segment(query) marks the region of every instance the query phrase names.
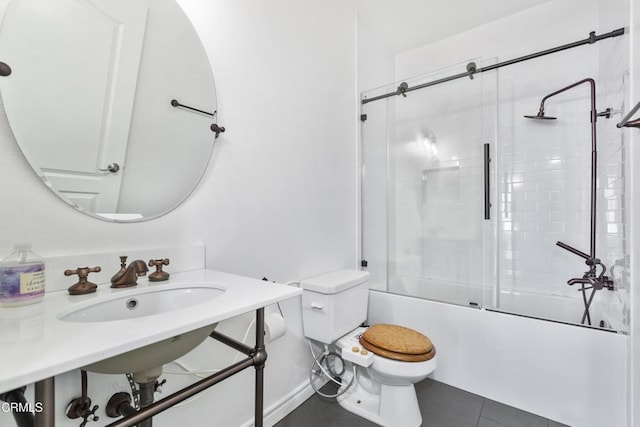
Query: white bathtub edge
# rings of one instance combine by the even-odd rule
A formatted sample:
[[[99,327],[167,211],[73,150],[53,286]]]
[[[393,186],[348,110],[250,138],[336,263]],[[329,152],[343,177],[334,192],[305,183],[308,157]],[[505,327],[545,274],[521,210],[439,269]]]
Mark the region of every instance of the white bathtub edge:
[[[436,380],[565,424],[584,427],[598,427],[604,425],[627,425],[626,394],[627,386],[627,346],[628,336],[594,329],[540,320],[379,292],[371,290],[369,300],[369,323],[385,322],[399,324],[419,330],[431,338],[438,350],[439,366],[434,375]]]

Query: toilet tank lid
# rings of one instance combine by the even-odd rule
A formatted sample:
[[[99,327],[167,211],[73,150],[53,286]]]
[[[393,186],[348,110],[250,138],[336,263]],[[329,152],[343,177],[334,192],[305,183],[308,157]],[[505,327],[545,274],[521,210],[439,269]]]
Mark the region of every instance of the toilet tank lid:
[[[325,294],[334,294],[346,290],[363,283],[369,280],[370,272],[344,269],[318,275],[305,279],[300,282],[300,287],[305,290],[313,291]]]

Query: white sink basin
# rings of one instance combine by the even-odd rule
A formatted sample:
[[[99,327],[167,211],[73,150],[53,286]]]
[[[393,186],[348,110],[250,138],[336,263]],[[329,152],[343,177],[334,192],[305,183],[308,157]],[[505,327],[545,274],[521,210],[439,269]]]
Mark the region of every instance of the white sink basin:
[[[137,293],[95,302],[59,316],[60,320],[71,322],[98,322],[115,321],[161,314],[175,310],[181,309],[205,302],[221,295],[225,292],[224,289],[210,286],[186,286],[177,288],[163,289],[145,289],[145,292]]]
[[[57,318],[66,322],[108,322],[157,315],[189,307],[206,302],[225,293],[225,288],[208,285],[185,285],[168,288],[147,288],[130,292],[125,295],[113,297],[113,295],[85,304],[79,308],[61,313]],[[99,373],[112,374],[135,373],[155,369],[184,355],[196,347],[210,335],[217,325],[217,323],[163,340],[83,367],[86,370]]]
[[[93,372],[105,374],[115,374],[136,373],[153,370],[157,368],[161,368],[163,365],[179,358],[192,350],[205,340],[217,326],[217,323],[169,338],[131,351],[126,352],[83,367],[82,369]]]

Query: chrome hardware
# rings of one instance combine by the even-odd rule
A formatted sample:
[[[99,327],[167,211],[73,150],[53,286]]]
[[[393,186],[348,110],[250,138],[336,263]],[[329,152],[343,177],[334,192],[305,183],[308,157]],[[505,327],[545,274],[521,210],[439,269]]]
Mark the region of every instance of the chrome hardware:
[[[139,303],[137,299],[136,298],[132,298],[128,300],[127,300],[125,304],[126,308],[130,310],[136,309]]]
[[[115,163],[108,164],[106,168],[102,169],[100,168],[97,170],[104,172],[116,173],[117,172],[121,169],[120,168],[119,164],[114,162]]]

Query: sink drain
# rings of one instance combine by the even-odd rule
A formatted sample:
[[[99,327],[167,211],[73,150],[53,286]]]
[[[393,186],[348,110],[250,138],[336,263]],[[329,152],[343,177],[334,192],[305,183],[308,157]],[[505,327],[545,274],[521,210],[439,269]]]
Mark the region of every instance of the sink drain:
[[[139,303],[137,299],[133,298],[128,300],[127,299],[125,306],[129,309],[131,310],[136,309]]]

